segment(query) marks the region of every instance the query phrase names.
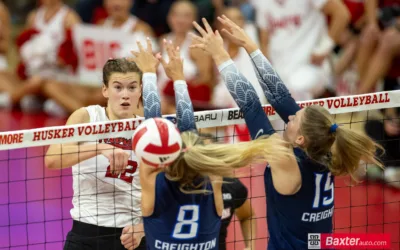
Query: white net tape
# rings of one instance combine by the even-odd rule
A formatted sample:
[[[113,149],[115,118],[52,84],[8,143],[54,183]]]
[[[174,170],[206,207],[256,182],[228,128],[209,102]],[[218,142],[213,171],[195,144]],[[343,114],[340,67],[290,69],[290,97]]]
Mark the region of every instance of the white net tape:
[[[130,138],[133,132],[144,118],[131,119],[65,126],[50,127],[27,130],[4,132],[0,133],[0,150],[41,146],[55,144],[82,141],[96,141],[101,139],[121,137]],[[298,102],[301,107],[317,104],[323,106],[329,110],[331,114],[337,114],[389,108],[400,107],[400,90],[394,91],[380,92],[362,95],[345,96],[307,101]],[[242,124],[244,123],[243,115],[238,108],[195,112],[196,124],[198,128],[206,128]],[[280,118],[270,105],[265,105],[264,110],[270,120],[279,120]],[[165,115],[164,117],[176,122],[175,115]]]

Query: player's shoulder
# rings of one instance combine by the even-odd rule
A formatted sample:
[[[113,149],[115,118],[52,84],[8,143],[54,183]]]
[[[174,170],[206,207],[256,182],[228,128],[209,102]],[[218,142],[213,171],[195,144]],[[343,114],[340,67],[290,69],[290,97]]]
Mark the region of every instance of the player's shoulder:
[[[67,6],[65,6],[66,12],[66,14],[64,22],[66,28],[69,28],[78,23],[81,23],[81,19],[77,12],[73,9]]]
[[[32,26],[36,18],[37,14],[38,13],[40,9],[39,8],[37,9],[31,10],[28,14],[27,18],[26,19],[26,25],[28,26]]]
[[[3,24],[3,22],[7,22],[8,25],[10,21],[10,14],[9,10],[5,4],[1,2],[0,3],[0,20]]]
[[[70,115],[66,124],[68,125],[85,123],[89,123],[90,121],[90,116],[89,112],[86,107],[83,107],[75,111]]]
[[[143,32],[146,36],[153,37],[155,36],[153,30],[149,24],[139,19],[138,19],[137,23],[133,28],[132,32],[136,32],[139,31]]]
[[[8,14],[9,11],[7,7],[4,3],[0,2],[0,12],[7,12]]]

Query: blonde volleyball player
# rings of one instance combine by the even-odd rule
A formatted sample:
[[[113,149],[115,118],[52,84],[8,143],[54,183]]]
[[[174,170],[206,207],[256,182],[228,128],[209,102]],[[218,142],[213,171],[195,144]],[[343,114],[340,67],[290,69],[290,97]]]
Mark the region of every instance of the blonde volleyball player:
[[[270,162],[265,171],[264,176],[267,204],[267,220],[270,237],[267,249],[307,249],[307,233],[332,233],[332,217],[334,205],[334,176],[345,175],[353,176],[359,165],[360,159],[381,166],[383,165],[374,157],[378,145],[367,136],[337,125],[327,110],[320,106],[315,105],[300,109],[271,65],[255,44],[240,27],[224,16],[217,19],[226,26],[223,32],[227,39],[245,48],[251,58],[260,83],[269,102],[287,125],[287,129],[283,132],[283,139],[290,143],[292,157],[283,157],[275,162]],[[225,50],[223,44],[223,40],[218,31],[214,33],[207,21],[203,19],[205,30],[196,23],[194,25],[203,37],[192,35],[200,44],[194,46],[204,50],[211,54],[221,73],[226,82],[227,88],[242,111],[248,128],[253,139],[266,135],[276,138],[278,137],[264,112],[253,87],[239,71]]]
[[[139,182],[138,163],[131,149],[131,138],[111,138],[99,143],[93,142],[81,142],[56,145],[50,145],[45,158],[45,166],[50,169],[62,169],[72,167],[74,196],[72,201],[73,205],[71,216],[73,220],[73,228],[67,235],[64,250],[87,249],[125,249],[119,240],[124,227],[134,225],[135,232],[141,231],[142,233],[135,234],[134,244],[136,248],[141,243],[139,249],[144,249],[145,242],[141,240],[143,236],[143,229],[141,214],[141,187]],[[107,101],[107,107],[95,106],[90,106],[79,109],[72,114],[67,121],[67,125],[133,118],[137,117],[138,112],[137,107],[141,99],[142,72],[135,63],[124,59],[109,59],[103,67],[103,85],[102,92]],[[146,78],[142,79],[146,85]]]
[[[273,161],[275,157],[284,157],[287,151],[280,138],[262,138],[250,142],[233,144],[204,144],[197,133],[192,105],[183,73],[183,61],[180,57],[179,50],[174,50],[171,43],[166,45],[169,59],[168,63],[162,59],[161,60],[166,73],[174,83],[176,103],[178,128],[183,142],[183,149],[176,157],[174,161],[165,168],[158,168],[148,163],[148,159],[141,158],[141,168],[140,177],[142,188],[142,209],[147,245],[147,250],[164,249],[219,249],[218,241],[223,205],[220,177],[233,175],[233,169],[245,166],[253,162]],[[155,73],[157,60],[150,49],[145,50],[141,49],[136,55],[135,61],[147,77],[151,77],[153,81],[144,83],[143,94],[145,118],[150,120],[143,122],[144,135],[139,127],[133,137],[134,145],[140,145],[142,140],[146,140],[146,129],[150,135],[156,133],[168,143],[177,139],[169,138],[169,134],[175,134],[167,129],[155,128],[159,126],[165,128],[167,123],[159,118],[161,114],[160,98],[157,89]],[[129,242],[122,241],[126,248],[133,249]],[[149,142],[146,146],[151,146],[153,142]]]

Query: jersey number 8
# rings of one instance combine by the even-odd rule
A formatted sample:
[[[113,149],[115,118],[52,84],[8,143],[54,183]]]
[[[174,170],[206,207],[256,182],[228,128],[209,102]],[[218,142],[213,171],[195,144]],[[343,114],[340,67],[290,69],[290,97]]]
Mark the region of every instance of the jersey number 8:
[[[321,201],[321,197],[323,197],[322,204],[324,206],[328,206],[332,204],[334,199],[334,184],[332,181],[331,173],[327,173],[329,174],[315,174],[315,196],[313,202],[313,208],[319,208],[320,206]],[[323,191],[321,185],[324,176],[326,177],[325,182],[323,186]],[[329,192],[329,194],[325,195],[324,196],[324,192]]]
[[[177,221],[176,225],[175,225],[173,233],[173,237],[177,239],[189,239],[197,237],[198,230],[199,210],[199,206],[197,205],[184,205],[186,206],[181,206],[178,214]],[[185,218],[187,213],[188,213],[192,214],[190,218]],[[186,232],[182,232],[184,228],[189,229],[184,231]]]

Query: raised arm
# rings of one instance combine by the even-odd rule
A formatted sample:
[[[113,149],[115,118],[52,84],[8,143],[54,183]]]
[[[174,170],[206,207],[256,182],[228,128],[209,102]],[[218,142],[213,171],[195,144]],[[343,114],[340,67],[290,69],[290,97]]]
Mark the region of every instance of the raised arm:
[[[183,80],[175,80],[174,83],[175,98],[176,106],[176,112],[177,116],[178,128],[181,133],[187,131],[193,130],[197,130],[195,122],[194,113],[192,103],[188,91],[187,83]]]
[[[211,54],[224,80],[231,95],[243,113],[244,117],[252,138],[255,139],[261,135],[267,134],[271,135],[275,132],[268,118],[263,110],[255,90],[251,83],[243,76],[234,64],[229,55],[225,50],[223,46],[223,42],[218,32],[214,33],[205,19],[202,19],[207,31],[202,28],[196,23],[193,24],[203,37],[203,38],[193,35],[193,37],[201,43],[192,46],[194,47],[200,48]]]
[[[131,59],[137,64],[137,65],[143,73],[142,79],[144,115],[146,119],[157,117],[161,117],[161,102],[157,86],[157,80],[156,71],[159,64],[159,60],[153,55],[152,44],[150,38],[147,38],[147,47],[145,50],[139,41],[138,43],[139,52],[132,51],[132,53],[135,57]]]
[[[218,69],[231,95],[243,113],[248,128],[252,139],[255,139],[262,135],[271,135],[275,132],[269,120],[262,107],[256,92],[254,88],[250,82],[243,76],[237,68],[233,61],[230,59],[225,62],[218,65]]]
[[[160,97],[158,92],[157,83],[157,78],[156,73],[151,72],[145,72],[147,73],[143,73],[142,81],[143,87],[143,99],[144,113],[145,119],[157,117],[161,117],[161,104]]]
[[[266,97],[268,101],[271,105],[285,122],[288,123],[290,115],[295,115],[300,109],[299,105],[295,101],[292,97],[290,93],[283,82],[266,57],[262,53],[259,49],[258,49],[250,53],[249,53],[252,60],[255,71],[261,86]]]
[[[244,30],[230,20],[226,16],[218,17],[218,19],[225,27],[223,31],[227,38],[237,45],[244,47],[251,57],[254,68],[260,84],[268,101],[286,123],[288,122],[288,117],[295,114],[300,108],[295,101],[277,73],[273,68],[271,64],[258,48],[257,44],[251,40]]]
[[[176,110],[178,128],[181,133],[185,131],[193,130],[197,130],[196,127],[193,108],[191,100],[188,91],[187,85],[184,79],[183,68],[183,61],[180,57],[179,48],[173,48],[172,42],[168,42],[164,40],[164,47],[168,54],[169,59],[168,64],[164,59],[160,57],[161,62],[167,75],[174,83]]]

